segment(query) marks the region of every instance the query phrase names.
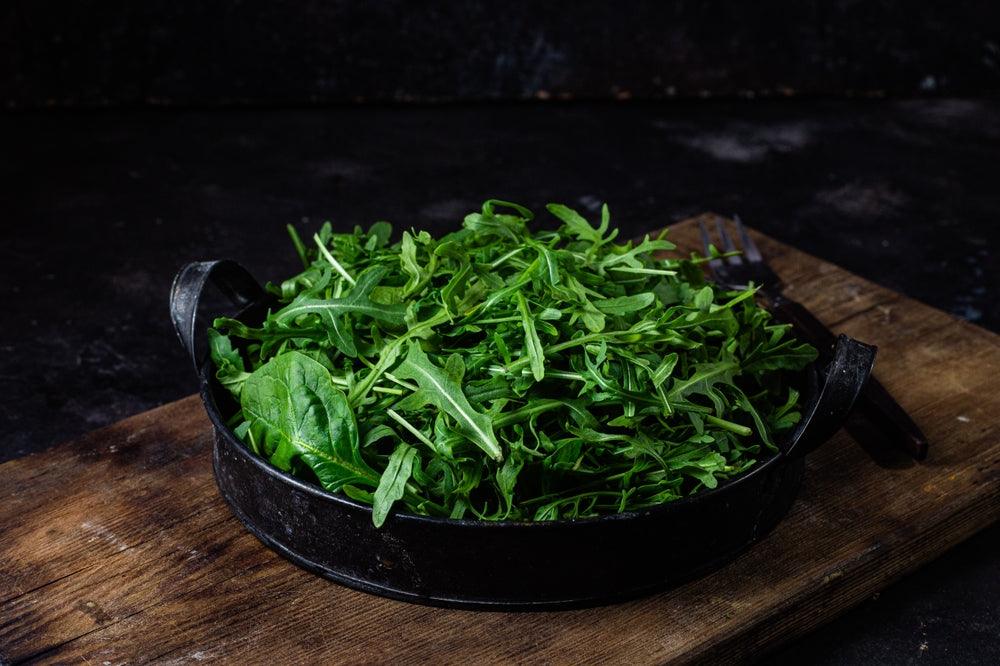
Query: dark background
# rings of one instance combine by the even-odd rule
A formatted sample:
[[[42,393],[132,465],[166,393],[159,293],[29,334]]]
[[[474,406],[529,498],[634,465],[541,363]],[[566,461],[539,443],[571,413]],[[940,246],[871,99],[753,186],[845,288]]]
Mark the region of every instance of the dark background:
[[[711,0],[533,2],[529,0],[458,0],[450,2],[319,0],[244,1],[9,0],[0,11],[0,94],[10,108],[83,106],[301,104],[384,101],[495,100],[546,98],[584,99],[737,96],[978,94],[1000,88],[1000,4],[959,0],[817,0],[738,2]]]
[[[0,11],[0,195],[0,379],[0,461],[29,453],[194,391],[194,378],[167,320],[166,297],[172,275],[186,261],[231,256],[263,279],[278,279],[296,266],[283,226],[289,221],[310,232],[327,218],[340,227],[381,219],[438,231],[450,229],[483,199],[497,196],[537,207],[558,200],[592,213],[605,200],[626,237],[708,210],[736,213],[771,235],[998,332],[1000,205],[1000,4],[981,2],[573,2],[227,2],[12,2]],[[1000,528],[993,527],[775,658],[787,663],[1000,663]]]

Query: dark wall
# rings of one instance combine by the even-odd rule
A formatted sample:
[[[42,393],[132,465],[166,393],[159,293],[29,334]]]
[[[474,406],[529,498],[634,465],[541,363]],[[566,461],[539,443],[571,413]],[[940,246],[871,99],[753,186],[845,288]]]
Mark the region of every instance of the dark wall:
[[[9,0],[0,7],[0,103],[12,109],[54,106],[277,104],[329,103],[376,100],[415,101],[544,98],[643,98],[716,96],[990,94],[1000,91],[1000,2],[914,0],[738,2],[694,0],[594,2],[462,1],[435,3],[395,0],[149,1],[117,0]]]

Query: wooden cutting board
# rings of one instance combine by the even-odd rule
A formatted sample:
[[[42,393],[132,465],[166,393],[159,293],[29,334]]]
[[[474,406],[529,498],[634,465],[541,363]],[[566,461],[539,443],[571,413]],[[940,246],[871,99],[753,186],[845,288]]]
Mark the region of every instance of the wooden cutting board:
[[[657,596],[613,606],[579,611],[521,614],[443,610],[382,599],[338,586],[304,572],[265,548],[234,519],[216,491],[210,464],[211,430],[198,398],[193,396],[122,421],[57,449],[0,464],[0,660],[108,664],[150,661],[185,662],[209,659],[254,663],[422,661],[473,663],[491,661],[630,663],[748,658],[809,631],[1000,518],[1000,338],[758,234],[764,253],[791,288],[789,295],[803,302],[832,328],[880,346],[876,374],[924,429],[932,444],[929,458],[919,465],[874,443],[864,448],[844,430],[809,458],[806,485],[786,520],[757,546],[714,574]],[[692,250],[697,230],[689,220],[673,228],[672,239]]]

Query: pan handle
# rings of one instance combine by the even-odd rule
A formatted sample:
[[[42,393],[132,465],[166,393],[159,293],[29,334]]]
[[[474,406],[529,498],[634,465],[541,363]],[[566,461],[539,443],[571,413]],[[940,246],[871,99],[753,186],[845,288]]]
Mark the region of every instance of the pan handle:
[[[803,457],[829,439],[843,424],[870,376],[874,364],[877,348],[841,334],[836,340],[832,359],[827,368],[816,398],[806,409],[801,424],[785,454],[793,458]]]
[[[170,314],[176,331],[182,345],[188,353],[197,373],[199,364],[199,356],[196,350],[196,322],[199,304],[205,285],[210,279],[233,304],[241,307],[260,299],[265,295],[265,291],[251,274],[240,264],[231,260],[217,260],[190,263],[181,268],[174,279],[170,294]]]

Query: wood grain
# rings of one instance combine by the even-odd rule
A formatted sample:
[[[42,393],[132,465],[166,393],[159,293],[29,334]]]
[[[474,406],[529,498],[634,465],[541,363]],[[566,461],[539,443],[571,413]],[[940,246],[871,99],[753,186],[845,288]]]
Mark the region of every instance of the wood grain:
[[[876,373],[931,438],[928,461],[917,464],[869,442],[866,449],[844,430],[809,458],[806,485],[786,520],[759,545],[713,575],[654,597],[604,608],[556,613],[516,614],[442,610],[390,601],[343,588],[301,571],[260,545],[231,515],[216,491],[211,472],[209,424],[198,399],[193,396],[123,421],[56,449],[0,464],[0,661],[109,664],[147,662],[183,663],[211,659],[282,663],[324,661],[353,663],[382,661],[647,663],[672,661],[745,660],[810,630],[1000,518],[1000,396],[1000,338],[758,234],[764,252],[792,288],[790,293],[836,329],[880,346]],[[672,238],[688,249],[696,239],[692,220],[673,227]]]

